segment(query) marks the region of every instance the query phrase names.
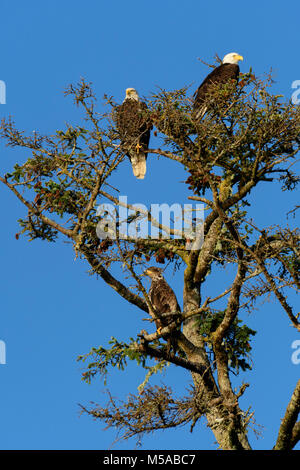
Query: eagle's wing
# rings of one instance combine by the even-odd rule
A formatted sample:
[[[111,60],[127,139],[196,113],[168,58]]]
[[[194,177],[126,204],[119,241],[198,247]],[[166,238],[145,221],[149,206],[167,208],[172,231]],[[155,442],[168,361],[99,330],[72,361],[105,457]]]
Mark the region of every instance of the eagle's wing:
[[[196,91],[194,95],[194,107],[203,105],[211,84],[218,81],[217,78],[219,75],[219,67],[216,67],[204,80],[201,84]]]
[[[195,92],[194,97],[194,108],[195,118],[198,119],[204,115],[207,109],[205,102],[208,98],[210,89],[214,86],[220,84],[225,83],[231,79],[237,80],[239,73],[239,66],[232,64],[222,64],[214,69],[205,79]]]
[[[175,294],[171,288],[163,278],[157,281],[153,281],[149,293],[151,302],[159,313],[180,312],[181,310],[179,305]],[[174,329],[172,326],[172,331],[171,335],[166,337],[163,334],[163,338],[167,340],[167,354],[169,354],[172,348],[176,353],[177,345],[177,341],[176,336],[178,332],[178,327],[175,326]],[[172,322],[172,318],[156,318],[155,320],[156,326],[158,330],[163,327],[168,325]]]
[[[151,302],[159,313],[164,313],[180,311],[180,307],[175,294],[171,288],[164,279],[162,279],[152,284],[155,284],[151,288],[149,293]]]

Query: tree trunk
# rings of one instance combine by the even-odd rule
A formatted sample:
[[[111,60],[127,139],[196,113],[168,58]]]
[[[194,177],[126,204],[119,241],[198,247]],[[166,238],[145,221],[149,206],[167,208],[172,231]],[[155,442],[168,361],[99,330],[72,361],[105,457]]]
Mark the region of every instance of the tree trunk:
[[[205,366],[203,374],[191,373],[196,393],[195,394],[196,406],[200,414],[205,414],[208,425],[214,434],[217,441],[221,449],[226,450],[249,450],[251,449],[247,436],[247,431],[243,425],[242,413],[238,405],[238,399],[232,391],[226,397],[222,396],[213,374],[211,367],[205,348],[205,343],[198,332],[197,322],[199,321],[199,316],[195,315],[184,322],[183,327],[183,333],[186,339],[191,343],[189,348],[184,348],[189,361],[201,366]],[[184,312],[190,312],[194,310],[199,309],[201,300],[200,291],[200,283],[191,282],[188,278],[188,267],[185,272],[184,295],[183,293],[184,308]]]

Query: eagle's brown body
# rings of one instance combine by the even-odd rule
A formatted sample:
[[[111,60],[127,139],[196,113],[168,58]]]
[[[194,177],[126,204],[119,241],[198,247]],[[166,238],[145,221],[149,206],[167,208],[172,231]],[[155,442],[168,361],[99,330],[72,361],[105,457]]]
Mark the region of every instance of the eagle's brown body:
[[[151,278],[152,282],[149,292],[149,297],[153,306],[155,307],[156,311],[161,314],[180,312],[181,310],[179,305],[175,294],[171,288],[163,277],[160,268],[153,267],[146,269],[145,274]],[[155,323],[158,330],[168,325],[174,321],[174,317],[170,317],[162,318],[155,317]],[[177,329],[175,325],[173,329]]]
[[[125,151],[131,162],[134,175],[140,179],[144,178],[146,171],[146,163],[147,153],[144,152],[148,149],[152,125],[147,106],[144,102],[127,97],[121,105],[116,108],[116,124],[120,137],[122,150]]]
[[[207,109],[206,104],[209,98],[210,91],[214,88],[219,85],[225,84],[231,80],[238,81],[239,71],[239,66],[236,64],[224,63],[214,69],[205,79],[194,94],[194,111],[195,119],[201,118],[205,113]]]

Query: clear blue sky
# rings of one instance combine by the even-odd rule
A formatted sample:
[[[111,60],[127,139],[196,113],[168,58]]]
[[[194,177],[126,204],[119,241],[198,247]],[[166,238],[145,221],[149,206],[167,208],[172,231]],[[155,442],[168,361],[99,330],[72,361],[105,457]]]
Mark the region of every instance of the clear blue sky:
[[[7,88],[7,105],[0,105],[0,117],[12,115],[18,127],[30,132],[37,129],[44,133],[51,133],[78,119],[78,111],[63,94],[65,88],[82,77],[92,82],[101,107],[101,98],[105,92],[120,101],[127,87],[135,87],[141,95],[147,95],[159,86],[171,90],[192,83],[191,93],[208,73],[197,57],[211,62],[215,52],[221,56],[234,50],[245,56],[240,68],[246,72],[251,66],[258,76],[273,69],[275,81],[274,92],[290,97],[292,80],[300,79],[299,62],[299,1],[203,2],[196,0],[107,1],[95,0],[10,1],[2,0],[0,26],[1,50],[0,79],[5,81]],[[1,301],[0,338],[7,345],[7,365],[0,365],[0,381],[1,449],[108,449],[116,434],[86,416],[79,416],[78,403],[105,401],[103,384],[99,379],[89,386],[81,382],[81,365],[76,362],[76,357],[89,351],[92,346],[105,345],[112,334],[123,341],[142,329],[141,314],[101,282],[87,275],[87,265],[75,259],[71,247],[63,243],[53,244],[15,240],[14,235],[18,230],[17,219],[24,215],[24,208],[5,187],[0,187],[2,218],[0,237],[1,266],[0,279]],[[235,380],[237,386],[243,381],[251,381],[251,385],[241,402],[243,408],[254,407],[257,422],[264,426],[260,440],[249,434],[254,449],[271,448],[287,403],[299,376],[300,367],[291,363],[291,343],[298,337],[275,302],[262,306],[247,319],[249,326],[259,331],[254,340],[254,371]],[[133,202],[178,202],[186,196],[184,171],[176,165],[150,157],[146,179],[142,182],[135,180],[126,159],[115,177],[115,181]],[[190,434],[187,428],[155,434],[144,439],[143,449],[215,449],[214,437],[203,422]],[[290,194],[281,195],[278,187],[267,192],[265,188],[258,189],[255,209],[260,223],[284,222]],[[131,366],[124,372],[113,372],[108,384],[114,395],[123,398],[143,381],[144,372]],[[169,373],[156,380],[176,385],[176,390],[185,392],[189,375],[171,367]],[[12,151],[0,145],[0,169],[7,172],[16,160],[23,162],[25,155],[18,150]],[[172,277],[167,278],[174,288],[181,304],[180,275]],[[135,442],[116,443],[115,449],[131,449]]]

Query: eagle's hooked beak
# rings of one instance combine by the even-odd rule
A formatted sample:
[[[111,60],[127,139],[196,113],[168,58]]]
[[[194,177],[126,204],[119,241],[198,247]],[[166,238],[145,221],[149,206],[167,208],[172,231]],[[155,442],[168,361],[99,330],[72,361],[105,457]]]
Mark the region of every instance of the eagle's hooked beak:
[[[243,61],[243,56],[237,54],[235,58],[237,59],[235,60],[242,61]]]

